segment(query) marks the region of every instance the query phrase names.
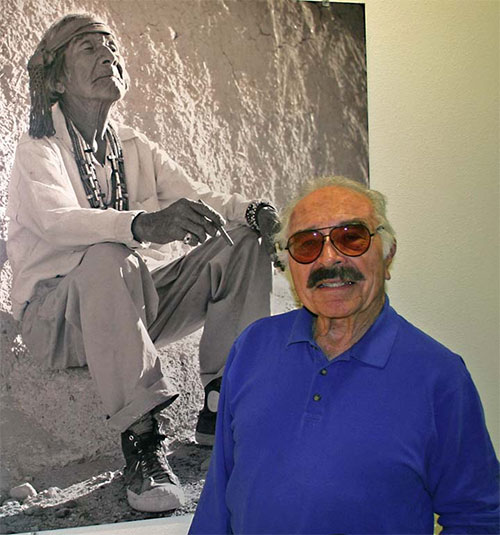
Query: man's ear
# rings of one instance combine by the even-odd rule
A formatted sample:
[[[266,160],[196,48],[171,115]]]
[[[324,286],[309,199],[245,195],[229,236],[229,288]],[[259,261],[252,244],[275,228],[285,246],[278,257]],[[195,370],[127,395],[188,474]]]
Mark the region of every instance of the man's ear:
[[[395,239],[394,241],[389,252],[389,253],[384,260],[385,266],[385,280],[390,280],[391,276],[390,271],[390,267],[394,258],[397,248],[397,244]]]

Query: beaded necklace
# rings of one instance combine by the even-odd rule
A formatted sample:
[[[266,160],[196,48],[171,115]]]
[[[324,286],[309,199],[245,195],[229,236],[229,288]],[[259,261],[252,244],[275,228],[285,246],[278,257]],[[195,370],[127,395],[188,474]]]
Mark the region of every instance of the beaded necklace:
[[[106,210],[109,206],[120,211],[128,209],[128,197],[126,187],[123,157],[123,153],[120,141],[115,131],[109,123],[105,133],[110,152],[106,157],[111,166],[111,198],[108,203],[105,200],[105,195],[102,191],[99,182],[97,178],[95,166],[92,156],[93,150],[77,132],[71,120],[66,117],[66,124],[73,146],[75,158],[87,198],[91,207]]]

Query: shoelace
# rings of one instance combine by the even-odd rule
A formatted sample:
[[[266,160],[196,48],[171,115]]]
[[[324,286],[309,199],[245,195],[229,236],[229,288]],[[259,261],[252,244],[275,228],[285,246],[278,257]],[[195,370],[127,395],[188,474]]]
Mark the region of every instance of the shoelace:
[[[141,468],[144,478],[151,478],[157,482],[167,482],[174,483],[174,482],[171,476],[171,470],[169,465],[162,445],[162,441],[165,437],[162,435],[158,435],[148,442],[139,451],[141,460],[140,461]]]

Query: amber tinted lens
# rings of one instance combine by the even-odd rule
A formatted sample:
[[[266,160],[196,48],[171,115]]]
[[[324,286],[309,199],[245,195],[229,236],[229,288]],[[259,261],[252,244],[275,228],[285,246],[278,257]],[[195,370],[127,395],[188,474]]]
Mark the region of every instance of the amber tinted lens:
[[[300,263],[308,264],[312,262],[318,258],[321,252],[323,243],[323,235],[317,231],[305,231],[294,234],[288,241],[287,248],[293,259]]]
[[[330,239],[338,250],[342,253],[348,256],[359,256],[366,252],[369,247],[371,238],[369,230],[364,225],[345,225],[347,226],[334,228],[330,233]]]

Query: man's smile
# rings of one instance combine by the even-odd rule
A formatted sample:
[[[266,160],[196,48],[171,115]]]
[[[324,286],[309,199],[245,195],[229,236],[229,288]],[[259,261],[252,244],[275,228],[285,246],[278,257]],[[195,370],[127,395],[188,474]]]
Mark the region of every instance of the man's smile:
[[[355,283],[356,282],[348,280],[332,281],[327,280],[329,281],[322,281],[315,286],[316,289],[327,288],[338,288],[351,286],[355,284]]]

